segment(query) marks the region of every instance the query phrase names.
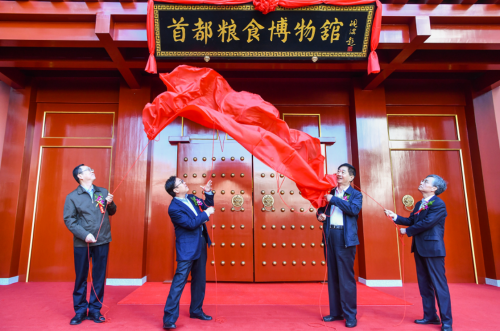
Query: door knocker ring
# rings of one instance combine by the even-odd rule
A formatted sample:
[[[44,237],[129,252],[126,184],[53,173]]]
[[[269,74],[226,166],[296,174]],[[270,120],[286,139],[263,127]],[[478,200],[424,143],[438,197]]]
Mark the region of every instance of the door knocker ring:
[[[414,198],[410,195],[406,195],[402,198],[402,202],[406,211],[412,212],[414,207]]]

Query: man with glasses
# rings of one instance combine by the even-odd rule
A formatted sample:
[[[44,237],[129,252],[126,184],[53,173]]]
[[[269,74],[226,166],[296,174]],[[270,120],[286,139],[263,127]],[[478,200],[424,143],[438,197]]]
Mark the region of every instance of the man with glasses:
[[[445,272],[445,259],[446,253],[444,240],[445,220],[447,216],[446,204],[438,195],[442,194],[447,188],[447,182],[438,175],[432,174],[422,180],[418,188],[422,195],[422,200],[416,203],[414,209],[408,218],[398,215],[392,211],[385,210],[386,215],[391,216],[396,224],[407,226],[409,228],[401,228],[400,233],[412,238],[411,254],[413,252],[416,265],[417,278],[423,306],[424,315],[422,319],[414,320],[418,324],[430,324],[441,325],[441,331],[452,331],[453,321],[452,317],[450,293]],[[440,318],[437,314],[436,300],[439,308]]]
[[[324,223],[323,230],[326,247],[328,278],[328,287],[330,314],[322,318],[326,323],[345,319],[345,327],[352,328],[357,326],[357,295],[356,282],[354,274],[354,265],[356,250],[356,245],[359,245],[357,219],[362,206],[362,194],[350,185],[356,175],[356,169],[347,162],[338,167],[337,178],[338,186],[325,196],[327,202],[326,206],[318,209],[318,220]]]
[[[63,215],[66,226],[74,234],[74,258],[76,278],[73,294],[74,309],[76,314],[70,321],[70,325],[77,325],[86,319],[93,320],[96,324],[106,321],[100,311],[103,300],[106,269],[109,247],[111,239],[109,216],[116,214],[116,205],[113,201],[113,197],[106,189],[93,185],[95,178],[94,170],[82,164],[73,169],[73,176],[79,185],[75,190],[67,195]],[[92,259],[93,266],[92,270],[93,290],[91,290],[89,302],[87,302],[87,280],[89,268],[89,255]]]
[[[205,315],[202,309],[205,294],[206,274],[207,248],[211,243],[205,223],[209,221],[209,216],[214,213],[214,205],[211,179],[205,186],[201,186],[205,194],[205,201],[189,193],[189,187],[183,180],[172,175],[165,183],[166,192],[173,198],[168,210],[169,215],[175,229],[176,243],[176,254],[177,268],[170,289],[164,310],[163,329],[176,329],[175,323],[179,316],[179,304],[180,298],[187,281],[189,273],[191,272],[191,294],[190,317],[202,320],[212,320],[212,317]]]

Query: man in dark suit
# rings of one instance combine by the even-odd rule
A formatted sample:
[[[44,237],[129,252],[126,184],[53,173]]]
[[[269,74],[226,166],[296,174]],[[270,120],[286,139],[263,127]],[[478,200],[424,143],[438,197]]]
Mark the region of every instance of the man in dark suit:
[[[163,329],[176,329],[175,323],[179,316],[179,301],[190,272],[191,272],[191,294],[190,317],[205,320],[210,320],[213,318],[204,314],[202,307],[205,294],[206,278],[207,245],[211,246],[211,243],[205,223],[209,220],[209,216],[214,213],[213,195],[211,189],[212,181],[201,187],[204,191],[206,199],[204,201],[189,193],[189,188],[183,180],[172,175],[165,183],[165,189],[173,198],[168,210],[169,215],[175,228],[176,242],[176,254],[177,268],[171,286],[164,310]]]
[[[442,331],[452,331],[451,300],[445,273],[444,258],[446,254],[444,242],[444,227],[447,214],[445,203],[438,196],[446,190],[447,184],[442,178],[436,175],[430,175],[420,182],[418,189],[424,198],[416,204],[414,209],[408,218],[400,216],[389,210],[385,211],[388,216],[392,217],[396,224],[408,226],[410,227],[400,229],[401,233],[413,237],[411,252],[414,253],[419,288],[423,303],[424,315],[423,319],[415,320],[417,324],[442,324]],[[437,298],[441,319],[437,316],[435,304]]]
[[[324,223],[323,230],[324,236],[323,241],[326,245],[326,249],[328,272],[328,286],[330,314],[322,319],[326,322],[346,319],[345,326],[351,328],[357,326],[357,299],[356,282],[354,274],[354,263],[356,251],[356,247],[359,243],[357,232],[357,219],[362,206],[362,194],[350,186],[356,175],[356,169],[351,165],[346,163],[339,166],[337,174],[338,186],[332,189],[325,197],[328,202],[326,206],[318,209],[318,220]]]
[[[96,323],[101,323],[106,320],[100,312],[103,300],[106,270],[111,234],[109,217],[116,213],[117,207],[113,200],[113,196],[105,189],[92,184],[96,178],[94,170],[82,164],[73,169],[73,176],[79,185],[76,189],[67,195],[64,206],[63,216],[65,224],[74,236],[74,259],[76,279],[73,294],[74,309],[76,314],[70,321],[70,325],[77,325],[86,319],[92,320]],[[87,281],[89,269],[89,255],[92,259],[92,272],[93,288],[90,293],[89,301],[87,301]]]

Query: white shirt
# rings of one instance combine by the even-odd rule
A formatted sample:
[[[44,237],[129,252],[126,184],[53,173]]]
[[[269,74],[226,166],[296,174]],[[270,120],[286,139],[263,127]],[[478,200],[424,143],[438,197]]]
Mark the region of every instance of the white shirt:
[[[429,202],[430,199],[436,195],[432,195],[427,198],[422,199],[421,202],[422,202],[420,206],[422,206],[422,205],[424,201]],[[399,215],[397,215],[393,217],[393,220],[396,221],[398,216]]]
[[[330,225],[344,225],[343,222],[343,214],[342,210],[334,205],[332,205],[330,211]],[[338,192],[339,188],[335,189],[335,196],[339,198],[343,199],[344,194],[344,190],[339,191]]]

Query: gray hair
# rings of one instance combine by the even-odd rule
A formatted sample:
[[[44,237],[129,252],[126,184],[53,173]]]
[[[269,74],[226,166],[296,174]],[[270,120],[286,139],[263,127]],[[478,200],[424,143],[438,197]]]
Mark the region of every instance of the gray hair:
[[[435,191],[435,195],[439,195],[444,192],[447,188],[447,183],[443,178],[439,176],[434,174],[431,174],[426,177],[428,178],[433,178],[433,186],[437,187],[437,190]]]

